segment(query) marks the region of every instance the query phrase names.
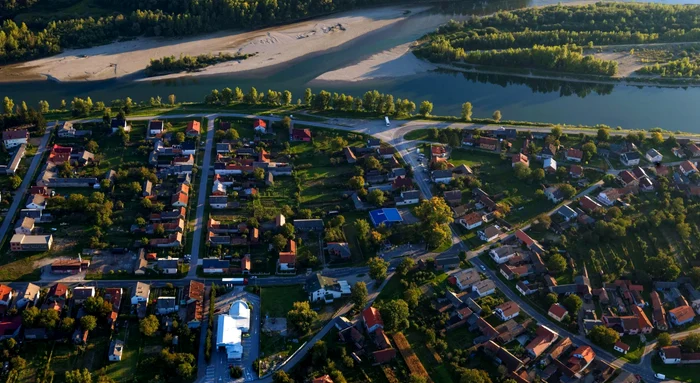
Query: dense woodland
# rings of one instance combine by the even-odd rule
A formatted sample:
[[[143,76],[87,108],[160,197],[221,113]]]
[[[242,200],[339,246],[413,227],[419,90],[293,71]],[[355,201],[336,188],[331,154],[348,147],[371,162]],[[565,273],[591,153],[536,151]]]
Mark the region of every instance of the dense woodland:
[[[556,6],[499,12],[486,18],[474,18],[464,22],[452,22],[438,29],[416,53],[421,56],[437,62],[465,61],[478,64],[517,67],[527,66],[531,68],[553,70],[550,63],[537,59],[536,55],[560,53],[564,51],[541,49],[537,52],[528,52],[533,45],[540,45],[547,48],[577,45],[581,46],[700,41],[700,6],[620,3],[602,3],[583,6]],[[615,67],[610,63],[592,58],[585,60],[570,52],[581,50],[569,48],[569,52],[563,62],[569,64],[570,72],[590,74],[610,74]],[[515,56],[512,50],[504,56],[487,50],[506,50],[513,49],[519,53]],[[505,58],[509,62],[502,63]]]
[[[97,18],[58,20],[47,21],[43,29],[37,26],[30,29],[25,25],[6,19],[0,33],[0,64],[21,61],[54,54],[65,48],[79,48],[105,44],[119,38],[129,38],[143,35],[173,37],[190,35],[227,29],[243,29],[264,27],[360,6],[373,5],[392,2],[397,0],[282,0],[258,2],[250,2],[230,0],[205,0],[201,1],[187,0],[168,1],[164,0],[98,0],[100,4],[110,9],[118,10],[111,15]],[[0,9],[32,9],[27,4],[36,3],[40,7],[51,0],[0,0]]]

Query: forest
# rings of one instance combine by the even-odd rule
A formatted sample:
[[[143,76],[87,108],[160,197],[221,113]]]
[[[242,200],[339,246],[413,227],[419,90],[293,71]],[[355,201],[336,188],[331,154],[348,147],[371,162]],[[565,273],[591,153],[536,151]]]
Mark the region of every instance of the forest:
[[[198,70],[219,63],[236,60],[244,60],[251,56],[248,54],[236,55],[225,53],[219,53],[218,55],[206,54],[195,56],[184,55],[177,58],[174,56],[164,57],[160,59],[152,59],[146,68],[145,71],[148,76],[153,76],[161,74],[185,71],[189,72]]]
[[[425,42],[416,52],[418,56],[439,62],[450,62],[461,61],[489,66],[517,55],[518,60],[510,62],[509,67],[527,66],[531,68],[589,74],[614,75],[615,63],[593,59],[585,59],[581,50],[570,47],[602,45],[700,41],[700,6],[621,3],[600,3],[582,6],[556,6],[497,12],[492,17],[474,18],[464,22],[451,22],[428,36]],[[534,59],[534,56],[546,53],[550,55],[563,55],[565,50],[554,50],[547,52],[548,48],[570,46],[562,61],[569,65],[555,64],[561,69],[551,68],[551,63]],[[491,50],[507,50],[507,54],[496,53]],[[530,51],[532,46],[543,46],[537,51]],[[534,60],[527,60],[524,56],[531,56]]]
[[[697,61],[692,61],[687,57],[680,59],[671,61],[665,64],[661,64],[657,63],[653,65],[646,66],[638,70],[637,73],[648,75],[659,75],[662,77],[685,78],[691,78],[700,79],[700,65]]]
[[[118,11],[102,17],[58,20],[49,19],[50,15],[42,16],[40,20],[30,20],[31,29],[23,23],[18,23],[10,19],[3,22],[0,33],[0,64],[29,60],[55,54],[66,48],[82,48],[110,43],[116,39],[149,36],[179,37],[228,29],[248,29],[286,23],[305,18],[353,8],[395,2],[400,0],[284,0],[252,2],[228,0],[179,0],[175,1],[163,0],[96,0],[101,6]],[[32,9],[54,0],[0,0],[0,10]]]

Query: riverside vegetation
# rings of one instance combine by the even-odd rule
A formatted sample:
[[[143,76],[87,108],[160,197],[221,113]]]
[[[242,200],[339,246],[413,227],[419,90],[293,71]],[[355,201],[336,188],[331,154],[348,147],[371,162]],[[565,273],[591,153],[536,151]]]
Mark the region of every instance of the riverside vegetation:
[[[700,6],[620,3],[599,3],[582,6],[556,6],[499,12],[491,16],[471,19],[464,22],[451,22],[429,35],[416,51],[416,55],[435,62],[448,63],[459,63],[516,68],[523,67],[558,72],[612,76],[617,72],[617,62],[609,60],[603,60],[584,54],[582,47],[592,48],[601,45],[638,44],[700,41]]]
[[[251,56],[250,54],[231,54],[220,52],[218,55],[206,54],[196,56],[182,55],[178,58],[174,56],[164,57],[160,59],[152,59],[146,68],[145,71],[148,76],[154,76],[162,74],[172,73],[185,71],[189,72],[194,71],[213,65],[224,62],[238,60],[244,60]]]

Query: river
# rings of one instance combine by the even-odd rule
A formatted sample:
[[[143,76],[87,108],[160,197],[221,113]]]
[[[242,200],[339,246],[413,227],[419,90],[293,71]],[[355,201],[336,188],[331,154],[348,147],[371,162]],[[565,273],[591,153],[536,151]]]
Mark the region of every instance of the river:
[[[416,101],[428,100],[434,103],[434,115],[459,115],[462,102],[469,101],[474,105],[474,117],[488,117],[496,110],[501,110],[504,119],[515,120],[588,125],[603,124],[628,128],[648,128],[659,127],[674,131],[700,132],[700,107],[700,88],[670,88],[650,86],[601,85],[559,81],[526,79],[505,75],[480,75],[438,71],[397,78],[370,80],[352,83],[338,82],[320,84],[311,80],[324,73],[350,65],[377,53],[417,39],[428,31],[416,26],[416,15],[336,48],[319,54],[307,56],[290,63],[260,70],[234,74],[179,78],[174,80],[142,81],[108,80],[104,81],[60,83],[51,81],[41,81],[0,84],[0,97],[9,96],[17,102],[23,100],[32,106],[43,98],[55,106],[62,99],[70,100],[73,96],[86,97],[107,102],[114,99],[128,97],[138,101],[161,95],[165,100],[169,94],[176,94],[178,101],[199,101],[214,88],[232,87],[284,90],[291,90],[295,100],[302,95],[305,88],[357,95],[371,89]],[[466,13],[463,8],[459,13],[485,14],[496,10],[558,3],[550,0],[507,0],[470,6]],[[683,3],[700,4],[700,0],[682,1],[659,1],[672,4]],[[456,12],[443,9],[431,12]]]

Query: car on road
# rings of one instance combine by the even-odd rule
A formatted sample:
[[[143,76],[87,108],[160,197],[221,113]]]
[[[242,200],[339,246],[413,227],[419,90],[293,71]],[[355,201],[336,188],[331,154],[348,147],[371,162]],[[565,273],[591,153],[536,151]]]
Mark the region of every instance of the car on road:
[[[480,265],[480,267],[482,271],[486,271],[486,269],[484,265]]]
[[[664,374],[658,373],[656,373],[655,376],[658,379],[664,380],[666,378]]]

